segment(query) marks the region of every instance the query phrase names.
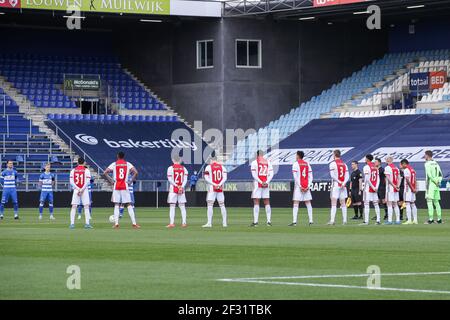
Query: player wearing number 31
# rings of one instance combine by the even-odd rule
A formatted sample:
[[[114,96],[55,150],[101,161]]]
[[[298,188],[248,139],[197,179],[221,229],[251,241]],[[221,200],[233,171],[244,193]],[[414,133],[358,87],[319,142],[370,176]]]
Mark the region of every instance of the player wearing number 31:
[[[330,174],[332,180],[331,193],[331,217],[328,225],[335,225],[335,220],[337,208],[337,201],[339,198],[342,212],[343,220],[343,224],[347,224],[347,207],[345,201],[347,197],[347,190],[346,185],[349,180],[349,176],[348,169],[347,165],[341,160],[341,154],[340,150],[333,150],[334,157],[334,161],[331,162],[329,166]]]
[[[90,224],[90,204],[89,193],[87,188],[89,184],[91,178],[91,174],[88,168],[84,167],[84,159],[80,157],[77,162],[78,162],[78,166],[71,170],[70,175],[70,183],[73,189],[72,206],[70,213],[70,227],[72,230],[75,226],[75,218],[77,206],[81,203],[84,207],[85,213],[85,229],[91,229],[92,227]]]
[[[118,229],[119,225],[120,205],[123,204],[127,209],[134,229],[139,229],[140,227],[137,223],[129,189],[129,183],[133,183],[136,179],[138,172],[132,164],[126,161],[124,152],[118,152],[117,156],[117,160],[110,165],[108,167],[104,172],[104,176],[110,179],[109,173],[113,173],[113,180],[114,186],[111,200],[114,204],[114,229]],[[132,174],[130,179],[130,173]]]

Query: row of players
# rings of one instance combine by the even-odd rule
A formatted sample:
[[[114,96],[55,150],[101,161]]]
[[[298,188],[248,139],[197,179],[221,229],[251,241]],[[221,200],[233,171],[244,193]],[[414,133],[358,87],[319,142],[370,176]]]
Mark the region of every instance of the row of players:
[[[119,228],[119,220],[123,212],[123,208],[126,207],[132,221],[133,228],[141,228],[136,222],[132,189],[132,184],[136,179],[138,173],[134,166],[125,160],[124,152],[119,152],[116,160],[105,170],[104,175],[113,185],[112,201],[114,205],[114,228]],[[267,225],[271,226],[271,213],[269,184],[273,177],[272,163],[263,157],[262,151],[258,151],[255,159],[251,164],[251,171],[254,181],[254,187],[251,197],[254,202],[252,227],[258,226],[260,199],[264,202],[267,220]],[[289,226],[295,226],[297,222],[299,203],[304,202],[308,211],[309,224],[313,223],[312,199],[311,190],[313,174],[310,164],[304,160],[304,152],[298,151],[292,169],[293,177],[295,184],[293,198],[293,221]],[[360,188],[351,188],[353,202],[364,201],[364,225],[369,224],[370,201],[375,208],[377,225],[381,223],[378,193],[380,183],[379,170],[373,162],[373,156],[368,153],[363,171],[363,179]],[[227,227],[227,216],[223,186],[227,179],[227,170],[214,157],[203,173],[208,184],[207,203],[207,222],[203,227],[212,227],[213,206],[216,199],[221,210],[223,227]],[[173,165],[168,168],[167,175],[170,186],[168,197],[168,203],[170,207],[168,228],[175,228],[175,208],[178,203],[182,218],[182,227],[186,227],[185,186],[187,182],[188,173],[179,158],[173,158]],[[343,224],[347,224],[347,207],[345,203],[348,196],[346,185],[349,180],[348,166],[341,160],[341,150],[334,150],[334,159],[329,166],[332,183],[331,192],[331,209],[329,225],[334,225],[338,202],[340,202],[343,219]],[[70,183],[74,189],[70,217],[70,227],[74,228],[76,210],[80,205],[84,207],[86,224],[84,228],[92,228],[90,222],[91,196],[89,190],[91,180],[90,171],[85,167],[84,159],[79,158],[77,167],[72,170],[70,176]],[[426,195],[429,212],[428,224],[433,223],[433,207],[435,207],[438,216],[437,223],[442,223],[439,187],[442,177],[442,172],[437,162],[433,160],[431,151],[425,151]],[[393,211],[396,215],[395,223],[400,224],[399,193],[401,180],[400,171],[393,163],[393,157],[386,157],[387,165],[385,169],[387,210],[388,214],[387,224],[392,224]],[[418,224],[417,209],[415,205],[415,195],[417,191],[416,173],[407,160],[403,159],[400,163],[403,170],[405,183],[403,199],[406,205],[407,220],[404,224]],[[10,196],[13,200],[15,218],[18,218],[18,211],[16,186],[17,174],[13,168],[12,162],[8,162],[8,168],[2,174],[4,188],[0,210],[0,218],[3,217],[4,205]],[[42,189],[40,203],[40,218],[45,200],[50,201],[50,212],[52,218],[53,206],[52,186],[54,178],[50,172],[50,166],[46,165],[46,171],[41,176]],[[112,172],[112,179],[108,174]]]

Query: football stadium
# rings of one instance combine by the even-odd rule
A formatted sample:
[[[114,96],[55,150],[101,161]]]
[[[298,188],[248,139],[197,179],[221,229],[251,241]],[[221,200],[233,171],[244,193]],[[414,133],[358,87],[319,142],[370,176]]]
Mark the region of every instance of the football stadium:
[[[450,1],[444,0],[83,0],[0,0],[0,300],[233,300],[239,307],[239,301],[260,301],[256,308],[196,309],[183,304],[173,314],[212,317],[222,314],[271,315],[264,301],[285,300],[450,300],[450,157]]]

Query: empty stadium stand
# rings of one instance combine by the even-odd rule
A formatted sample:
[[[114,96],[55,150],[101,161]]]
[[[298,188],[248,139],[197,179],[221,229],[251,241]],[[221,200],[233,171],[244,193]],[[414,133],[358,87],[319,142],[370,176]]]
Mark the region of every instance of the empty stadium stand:
[[[266,156],[272,160],[274,165],[279,165],[275,170],[274,180],[292,180],[292,164],[295,160],[295,154],[297,150],[303,150],[306,154],[305,159],[311,163],[315,180],[329,180],[329,164],[332,160],[332,151],[337,148],[343,152],[343,160],[349,165],[352,160],[360,161],[360,169],[365,154],[370,153],[383,159],[389,154],[393,155],[397,164],[402,158],[407,158],[417,171],[418,178],[423,180],[425,176],[423,155],[425,151],[429,149],[434,151],[436,160],[440,163],[445,178],[450,178],[450,114],[442,114],[438,115],[417,115],[387,116],[381,121],[377,118],[367,118],[319,119],[314,120],[287,138],[280,142],[279,146],[270,150]],[[252,179],[248,162],[230,172],[229,180],[244,180]]]
[[[0,57],[0,74],[10,82],[37,107],[48,108],[78,108],[70,96],[70,92],[63,92],[63,84],[64,74],[91,74],[100,75],[102,83],[102,95],[108,97],[120,107],[130,110],[166,110],[165,105],[155,96],[146,90],[133,76],[122,69],[116,57],[84,57],[50,56],[22,53],[2,53]]]
[[[0,87],[0,105],[1,109],[0,118],[0,141],[1,149],[0,156],[1,170],[5,169],[7,160],[13,160],[16,168],[20,175],[19,184],[19,190],[32,190],[37,188],[39,177],[46,162],[52,163],[52,170],[56,175],[56,190],[69,190],[69,173],[72,166],[72,155],[65,150],[57,143],[53,141],[28,119],[25,118],[23,113],[20,113],[17,104]]]
[[[408,85],[408,74],[416,68],[425,68],[433,71],[441,65],[448,66],[450,49],[437,50],[420,51],[401,53],[387,53],[382,59],[377,60],[334,85],[309,101],[302,103],[299,107],[292,109],[290,113],[283,115],[278,119],[270,122],[268,126],[261,128],[257,132],[238,142],[232,154],[228,156],[226,163],[229,170],[245,162],[259,149],[266,149],[284,139],[314,119],[333,117],[337,118],[345,116],[354,117],[368,117],[384,115],[419,114],[431,114],[433,109],[425,107],[413,111],[401,110],[391,110],[381,113],[383,105],[383,99],[388,99],[392,108],[396,102],[393,93]],[[439,112],[444,112],[444,108],[439,106]],[[442,98],[447,97],[444,93],[442,90]]]

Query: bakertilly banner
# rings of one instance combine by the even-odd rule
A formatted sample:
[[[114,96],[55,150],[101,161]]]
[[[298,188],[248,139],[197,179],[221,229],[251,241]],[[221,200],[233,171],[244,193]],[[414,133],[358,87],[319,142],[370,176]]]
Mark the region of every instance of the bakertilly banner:
[[[115,13],[145,14],[170,15],[170,0],[0,0],[0,7],[22,9],[52,10],[63,11],[71,10],[72,11],[78,10],[82,12]]]

